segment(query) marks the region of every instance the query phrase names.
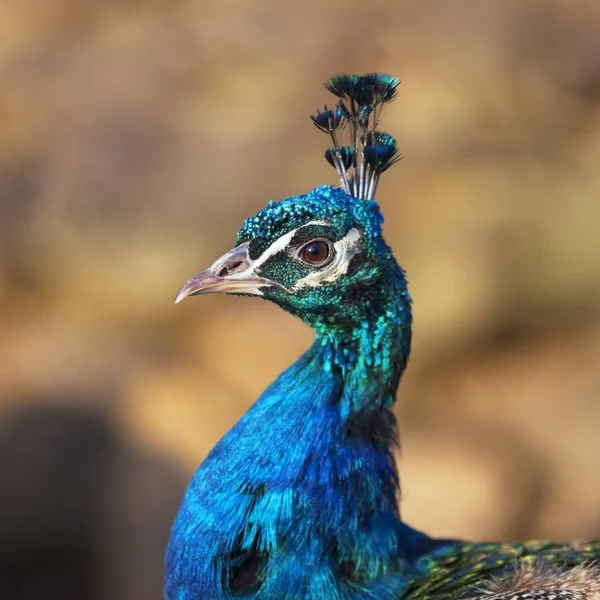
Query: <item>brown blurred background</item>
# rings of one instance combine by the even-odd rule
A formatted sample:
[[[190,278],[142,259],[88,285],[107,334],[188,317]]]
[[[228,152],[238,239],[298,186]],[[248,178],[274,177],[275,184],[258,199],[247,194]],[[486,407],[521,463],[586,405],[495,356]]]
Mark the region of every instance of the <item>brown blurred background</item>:
[[[512,0],[276,2],[121,0],[2,0],[0,16],[0,597],[15,600],[157,600],[162,597],[162,557],[169,529],[189,477],[208,450],[284,367],[310,344],[310,330],[274,306],[255,300],[213,296],[173,305],[173,296],[182,282],[232,246],[240,222],[267,202],[337,180],[321,156],[327,140],[312,127],[307,115],[330,98],[319,83],[336,72],[388,71],[403,79],[398,100],[388,108],[384,124],[398,138],[405,160],[385,177],[378,194],[386,219],[386,236],[409,275],[415,306],[415,351],[398,399],[402,434],[403,516],[432,535],[511,539],[541,536],[562,539],[600,537],[600,4],[595,0]]]

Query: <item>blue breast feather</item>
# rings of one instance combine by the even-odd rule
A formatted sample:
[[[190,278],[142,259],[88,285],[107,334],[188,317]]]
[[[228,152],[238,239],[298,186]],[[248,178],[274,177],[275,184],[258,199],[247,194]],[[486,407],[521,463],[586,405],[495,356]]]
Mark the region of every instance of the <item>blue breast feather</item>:
[[[379,416],[364,413],[365,422],[354,425],[343,419],[340,398],[345,393],[342,372],[333,368],[332,344],[317,340],[312,348],[278,378],[226,436],[215,447],[197,471],[186,494],[174,528],[167,555],[168,572],[167,597],[174,600],[233,598],[229,587],[237,569],[240,550],[250,553],[252,564],[243,566],[261,576],[262,583],[251,598],[396,598],[406,584],[403,572],[414,557],[410,555],[421,536],[400,523],[396,501],[397,475],[384,430],[381,439],[365,439],[372,428],[395,429],[391,413],[384,409]]]

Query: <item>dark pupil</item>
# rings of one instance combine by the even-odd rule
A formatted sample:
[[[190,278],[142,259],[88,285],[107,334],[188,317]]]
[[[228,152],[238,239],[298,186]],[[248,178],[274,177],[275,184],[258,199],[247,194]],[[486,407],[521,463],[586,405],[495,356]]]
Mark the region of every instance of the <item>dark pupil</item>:
[[[327,259],[329,252],[328,245],[324,242],[314,242],[309,244],[304,248],[303,253],[303,258],[308,262],[314,264],[322,263]]]

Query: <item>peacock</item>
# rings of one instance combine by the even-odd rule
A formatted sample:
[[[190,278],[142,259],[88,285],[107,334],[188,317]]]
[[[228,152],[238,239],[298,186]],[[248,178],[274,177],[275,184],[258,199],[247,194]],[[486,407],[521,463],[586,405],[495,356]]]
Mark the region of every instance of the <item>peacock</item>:
[[[573,544],[536,541],[521,543],[478,543],[432,538],[401,521],[399,506],[399,477],[393,454],[398,444],[397,421],[391,409],[411,350],[411,303],[405,274],[382,237],[382,215],[374,198],[381,175],[401,158],[395,138],[379,128],[382,109],[397,96],[399,80],[389,75],[374,73],[363,75],[335,75],[323,85],[336,97],[335,103],[311,116],[314,125],[329,136],[332,144],[324,157],[338,171],[340,187],[325,186],[269,204],[241,226],[234,246],[207,269],[188,280],[177,293],[176,302],[193,295],[221,292],[268,299],[314,328],[314,344],[282,373],[210,452],[193,477],[173,527],[165,559],[165,596],[168,600],[275,599],[298,600],[416,600],[469,599],[507,600],[600,599],[600,542]]]

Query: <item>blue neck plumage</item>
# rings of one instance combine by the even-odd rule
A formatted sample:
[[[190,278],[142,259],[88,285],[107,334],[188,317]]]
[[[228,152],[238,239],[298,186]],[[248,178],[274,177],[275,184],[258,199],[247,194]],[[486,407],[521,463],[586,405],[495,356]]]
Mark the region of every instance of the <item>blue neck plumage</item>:
[[[401,523],[398,506],[398,477],[392,452],[397,440],[396,422],[390,408],[410,351],[410,303],[402,272],[397,266],[386,285],[377,287],[365,313],[346,328],[313,322],[317,335],[311,348],[279,376],[209,455],[193,478],[174,529],[169,553],[176,557],[181,576],[192,577],[201,590],[214,585],[224,586],[203,597],[229,597],[229,590],[253,598],[393,598],[407,585],[406,568],[418,556],[424,536]],[[190,546],[189,537],[204,538],[200,548]],[[255,574],[254,589],[246,582],[249,571]],[[215,565],[225,574],[216,579]]]

